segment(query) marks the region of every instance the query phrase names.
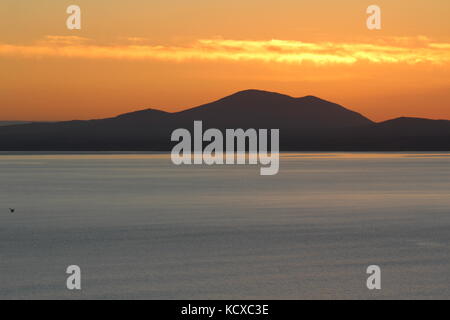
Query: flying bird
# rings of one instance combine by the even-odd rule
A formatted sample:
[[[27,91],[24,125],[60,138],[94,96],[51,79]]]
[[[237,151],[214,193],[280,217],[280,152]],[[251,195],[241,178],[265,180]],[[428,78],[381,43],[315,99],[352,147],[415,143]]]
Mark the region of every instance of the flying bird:
[[[15,209],[13,208],[9,208],[10,212],[13,213],[15,212]]]

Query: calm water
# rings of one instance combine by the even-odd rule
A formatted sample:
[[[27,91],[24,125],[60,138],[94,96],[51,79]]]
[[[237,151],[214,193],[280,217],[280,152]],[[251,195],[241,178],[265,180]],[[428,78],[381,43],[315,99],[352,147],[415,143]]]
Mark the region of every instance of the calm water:
[[[167,155],[0,155],[0,299],[47,298],[204,299],[343,299],[427,298],[450,299],[450,154],[303,154],[283,154],[280,173],[276,176],[260,176],[258,167],[249,166],[209,167],[174,167]],[[74,293],[65,289],[66,267],[73,264],[82,267],[83,291]],[[373,264],[382,267],[382,291],[373,292],[366,289],[366,267]],[[8,212],[10,207],[17,208],[15,213]]]

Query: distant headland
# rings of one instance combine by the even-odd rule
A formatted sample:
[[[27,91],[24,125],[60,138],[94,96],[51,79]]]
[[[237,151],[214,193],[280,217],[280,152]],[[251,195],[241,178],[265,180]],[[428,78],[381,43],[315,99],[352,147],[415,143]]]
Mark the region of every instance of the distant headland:
[[[154,109],[148,109],[120,115],[112,118],[81,121],[70,121],[47,123],[4,123],[0,128],[0,150],[5,151],[169,151],[173,146],[169,135],[175,128],[191,128],[194,121],[201,120],[206,128],[217,128],[221,130],[228,128],[255,128],[280,129],[280,150],[285,151],[450,151],[450,121],[403,117],[377,123],[360,114],[337,104],[312,96],[296,98],[277,93],[257,90],[245,90],[207,104],[180,112],[170,113]]]

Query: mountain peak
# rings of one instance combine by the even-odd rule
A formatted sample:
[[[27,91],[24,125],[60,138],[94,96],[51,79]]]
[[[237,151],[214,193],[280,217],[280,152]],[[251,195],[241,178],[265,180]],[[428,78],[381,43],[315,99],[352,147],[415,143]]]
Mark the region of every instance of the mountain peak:
[[[309,95],[298,98],[294,98],[294,97],[276,92],[260,90],[258,89],[246,89],[248,90],[239,91],[233,94],[219,100],[238,99],[252,100],[263,99],[286,99],[284,100],[290,99],[295,100],[293,99],[299,100],[306,103],[313,103],[315,102],[330,103],[329,101],[325,100],[313,95]]]
[[[310,95],[306,95],[308,96],[301,97],[296,99],[305,101],[310,102],[329,102],[316,96]]]
[[[292,98],[292,97],[282,94],[274,92],[267,91],[255,89],[249,89],[247,90],[239,91],[220,100],[233,99],[262,99],[271,97],[274,98],[280,98],[280,97],[293,99]]]
[[[274,127],[284,128],[288,130],[296,130],[299,128],[324,128],[349,127],[369,125],[372,121],[357,113],[347,109],[339,105],[326,101],[314,96],[308,96],[301,98],[296,98],[283,94],[253,89],[238,92],[211,103],[180,112],[184,116],[192,121],[195,120],[202,120],[209,125],[221,128],[230,127],[251,127],[255,128]]]
[[[163,116],[168,114],[167,112],[155,109],[147,108],[149,109],[145,109],[137,111],[127,113],[119,115],[113,119],[130,119],[155,116]]]

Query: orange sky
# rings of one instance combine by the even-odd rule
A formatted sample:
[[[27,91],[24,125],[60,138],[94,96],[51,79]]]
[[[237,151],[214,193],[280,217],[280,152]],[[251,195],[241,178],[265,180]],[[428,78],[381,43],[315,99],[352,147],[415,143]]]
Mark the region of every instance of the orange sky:
[[[276,91],[294,96],[314,95],[336,102],[376,120],[381,120],[401,116],[413,116],[450,119],[450,0],[379,0],[375,1],[355,0],[247,0],[243,1],[169,0],[57,0],[1,0],[0,8],[0,120],[59,120],[100,118],[149,107],[173,111],[180,110],[214,100],[237,91],[251,88]],[[382,31],[369,31],[366,27],[366,7],[377,3],[382,9]],[[82,30],[71,31],[66,28],[66,8],[73,3],[82,8]]]

